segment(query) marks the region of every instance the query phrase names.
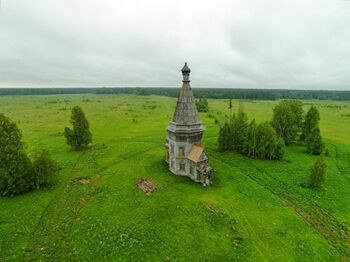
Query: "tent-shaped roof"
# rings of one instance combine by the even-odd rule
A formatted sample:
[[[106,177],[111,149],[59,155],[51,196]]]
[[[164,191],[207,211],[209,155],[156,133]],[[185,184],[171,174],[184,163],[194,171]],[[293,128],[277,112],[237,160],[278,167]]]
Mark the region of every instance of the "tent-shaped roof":
[[[173,118],[172,122],[179,124],[196,124],[201,123],[197,110],[194,97],[192,91],[189,81],[183,81],[183,85],[180,91],[180,94],[178,98],[175,112]],[[187,65],[187,62],[182,70],[183,74],[188,73],[189,75],[190,70]]]

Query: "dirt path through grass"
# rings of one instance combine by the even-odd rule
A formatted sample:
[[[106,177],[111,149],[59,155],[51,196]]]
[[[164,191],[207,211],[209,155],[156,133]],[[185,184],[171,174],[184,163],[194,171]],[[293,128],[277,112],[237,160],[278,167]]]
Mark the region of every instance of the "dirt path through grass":
[[[95,192],[99,181],[101,177],[95,160],[92,153],[83,152],[73,167],[70,176],[57,196],[52,200],[43,213],[32,235],[32,241],[26,250],[24,257],[24,261],[45,260],[49,259],[58,260],[65,260],[69,261],[73,259],[74,254],[68,242],[74,224],[85,205],[90,199]],[[85,178],[90,180],[90,184],[80,185],[73,181],[81,176],[83,174]]]
[[[74,165],[66,182],[62,188],[45,209],[39,221],[32,234],[31,240],[25,251],[24,257],[24,261],[52,260],[57,261],[70,261],[75,260],[74,251],[70,244],[71,238],[70,238],[74,224],[78,221],[81,213],[83,209],[96,192],[104,171],[110,167],[101,168],[97,162],[95,155],[95,150],[91,149],[81,153],[81,154]],[[132,152],[126,155],[118,161],[113,162],[113,166],[130,158],[150,150],[156,146],[152,146],[144,150]],[[80,177],[90,183],[78,183]]]
[[[286,203],[287,206],[291,208],[301,217],[313,227],[334,249],[342,258],[343,261],[348,261],[350,254],[350,231],[331,214],[319,206],[311,200],[307,199],[294,190],[289,186],[271,176],[263,170],[253,166],[239,166],[229,161],[222,159],[218,153],[210,149],[210,156],[220,162],[229,165],[234,169],[239,170],[256,183],[276,196]]]

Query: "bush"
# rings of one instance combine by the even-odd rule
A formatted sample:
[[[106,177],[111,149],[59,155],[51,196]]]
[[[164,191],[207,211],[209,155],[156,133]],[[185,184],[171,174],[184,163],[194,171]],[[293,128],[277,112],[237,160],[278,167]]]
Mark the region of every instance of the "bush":
[[[280,138],[276,138],[278,139],[277,144],[274,155],[274,159],[282,159],[284,155],[285,151],[285,145],[284,141]]]
[[[305,117],[305,120],[303,124],[303,131],[300,137],[300,140],[303,141],[308,139],[308,137],[313,134],[311,134],[313,130],[319,126],[320,115],[318,110],[313,104],[308,111]]]
[[[284,144],[282,140],[278,138],[278,137],[275,131],[268,122],[264,122],[259,124],[256,128],[256,150],[255,148],[256,156],[257,158],[266,159],[280,159],[283,157],[284,153]]]
[[[46,150],[42,150],[38,152],[37,152],[34,159],[33,164],[34,171],[33,186],[37,189],[39,189],[41,185],[47,185],[57,172],[59,169],[57,163],[53,160],[52,160],[50,155],[48,151]]]
[[[256,156],[256,146],[257,142],[256,137],[256,130],[257,126],[255,122],[255,119],[253,119],[249,125],[247,131],[247,136],[245,149],[245,153],[250,157],[255,158]]]
[[[310,154],[319,155],[323,152],[324,148],[324,143],[323,145],[321,134],[320,135],[319,123],[320,117],[318,109],[314,106],[311,106],[306,115],[305,120],[303,126],[303,132],[300,137],[300,138],[303,142],[304,139],[307,145],[307,150]]]
[[[273,118],[271,124],[275,129],[279,137],[283,139],[286,144],[289,144],[295,141],[303,125],[303,115],[302,102],[298,100],[284,100],[274,107],[273,112]]]
[[[219,150],[223,151],[227,151],[232,149],[231,131],[230,124],[226,121],[222,127],[220,128],[218,140]]]
[[[319,156],[312,167],[311,166],[310,173],[310,178],[309,187],[314,188],[321,188],[325,180],[325,177],[327,165],[325,157],[322,154],[320,157]]]
[[[56,164],[50,157],[47,151],[42,151],[36,155],[33,164],[29,159],[24,149],[24,145],[22,141],[22,135],[16,124],[2,114],[0,114],[0,195],[17,195],[28,191],[34,188],[39,188],[40,185],[47,184],[52,175],[58,170]]]
[[[203,98],[199,98],[201,99],[195,101],[198,112],[208,112],[209,108],[207,99]]]
[[[242,153],[245,153],[245,149],[247,141],[248,120],[248,118],[244,112],[240,111],[237,116],[237,117],[234,118],[232,122],[231,133],[232,144],[233,150],[236,150]]]
[[[0,194],[5,195],[16,195],[30,190],[33,171],[31,162],[24,149],[24,145],[22,141],[22,134],[15,123],[1,113],[0,116]]]
[[[66,143],[71,146],[74,150],[80,150],[84,148],[90,143],[92,142],[92,135],[89,129],[89,124],[82,109],[78,106],[76,106],[72,109],[71,116],[71,123],[73,126],[73,130],[67,127],[64,130],[64,134],[66,138]]]
[[[311,131],[311,132],[307,137],[306,144],[307,142],[307,150],[310,154],[319,155],[323,152],[324,146],[323,141],[322,143],[322,138],[320,134],[320,129],[318,128],[316,128]]]

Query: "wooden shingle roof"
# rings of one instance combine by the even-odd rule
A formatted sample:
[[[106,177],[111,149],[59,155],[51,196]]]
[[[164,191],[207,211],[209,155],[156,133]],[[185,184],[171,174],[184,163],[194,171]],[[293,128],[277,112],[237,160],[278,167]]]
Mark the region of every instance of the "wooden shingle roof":
[[[172,121],[178,124],[194,124],[201,123],[197,110],[194,97],[192,91],[189,81],[183,81],[183,84],[178,98],[175,112]],[[183,74],[188,74],[190,73],[190,69],[188,68],[187,63],[186,63],[183,69]]]
[[[196,163],[197,163],[201,156],[204,150],[202,146],[200,145],[193,145],[189,154],[187,158],[192,161]]]

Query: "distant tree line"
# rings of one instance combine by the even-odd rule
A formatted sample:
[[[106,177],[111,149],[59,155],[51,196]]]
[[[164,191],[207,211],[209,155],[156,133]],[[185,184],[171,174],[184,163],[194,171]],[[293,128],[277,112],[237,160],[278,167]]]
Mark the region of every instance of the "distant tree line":
[[[195,97],[200,98],[231,99],[241,99],[264,100],[289,99],[297,99],[306,100],[310,99],[329,100],[350,100],[350,91],[317,90],[299,90],[277,89],[244,89],[222,88],[194,88],[193,90]],[[177,97],[179,88],[171,88],[165,87],[159,88],[150,87],[144,88],[132,87],[128,88],[124,87],[118,88],[0,88],[0,96],[9,95],[44,95],[67,94],[119,94],[142,95],[146,96],[151,95],[156,95],[173,97]]]

